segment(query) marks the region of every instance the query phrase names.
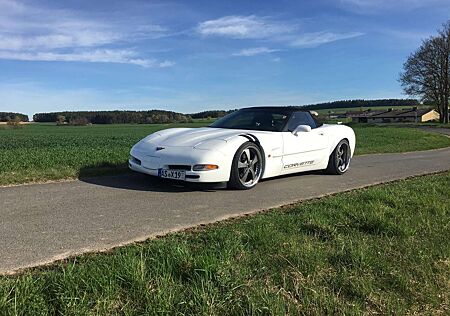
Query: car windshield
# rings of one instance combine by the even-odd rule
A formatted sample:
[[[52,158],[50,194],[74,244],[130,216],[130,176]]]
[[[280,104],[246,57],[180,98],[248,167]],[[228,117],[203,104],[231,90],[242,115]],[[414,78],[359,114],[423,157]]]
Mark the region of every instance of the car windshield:
[[[272,109],[274,108],[264,109],[259,108],[257,109],[243,109],[227,115],[211,124],[210,127],[221,128],[268,131],[282,131],[289,117],[289,111],[281,109]]]

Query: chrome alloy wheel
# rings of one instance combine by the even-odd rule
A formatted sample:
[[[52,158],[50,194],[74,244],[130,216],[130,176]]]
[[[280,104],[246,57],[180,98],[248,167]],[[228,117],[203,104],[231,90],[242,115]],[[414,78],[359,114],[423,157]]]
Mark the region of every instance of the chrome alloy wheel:
[[[343,173],[349,168],[351,158],[349,144],[346,142],[342,142],[337,149],[336,153],[337,155],[337,167],[340,172]]]
[[[249,188],[253,186],[258,182],[261,176],[262,168],[261,169],[262,163],[260,154],[255,147],[248,147],[243,150],[238,160],[237,169],[238,167],[238,173],[239,179],[243,186]]]

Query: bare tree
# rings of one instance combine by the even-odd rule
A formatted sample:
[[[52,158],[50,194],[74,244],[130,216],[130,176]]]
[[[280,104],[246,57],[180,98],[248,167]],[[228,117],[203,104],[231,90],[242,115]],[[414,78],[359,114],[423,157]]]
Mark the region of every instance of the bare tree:
[[[444,90],[444,100],[441,106],[445,120],[444,118],[444,123],[449,123],[449,108],[450,86],[450,66],[449,62],[450,58],[450,20],[443,25],[443,29],[439,31],[439,37],[441,38],[442,42],[440,47],[441,51],[440,56],[442,57],[443,71],[442,75],[444,79],[444,84],[443,82]]]
[[[431,37],[423,42],[421,46],[413,53],[409,56],[403,67],[404,71],[400,75],[400,81],[405,92],[406,93],[413,96],[419,96],[424,101],[430,101],[435,103],[440,114],[440,121],[448,124],[448,111],[450,87],[449,83],[450,75],[449,67],[450,49],[450,21],[448,21],[439,32],[437,36]]]

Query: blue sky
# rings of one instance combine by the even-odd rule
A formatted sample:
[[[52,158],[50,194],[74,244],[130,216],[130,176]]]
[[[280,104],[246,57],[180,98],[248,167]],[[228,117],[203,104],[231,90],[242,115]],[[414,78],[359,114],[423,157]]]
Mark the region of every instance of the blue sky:
[[[449,18],[450,0],[391,0],[243,1],[128,1],[100,0],[96,1],[50,0],[24,1],[0,0],[0,110],[27,113],[69,110],[145,109],[166,109],[188,113],[208,109],[221,109],[255,105],[298,105],[342,99],[403,97],[397,78],[406,57],[420,44],[421,40],[433,34]]]

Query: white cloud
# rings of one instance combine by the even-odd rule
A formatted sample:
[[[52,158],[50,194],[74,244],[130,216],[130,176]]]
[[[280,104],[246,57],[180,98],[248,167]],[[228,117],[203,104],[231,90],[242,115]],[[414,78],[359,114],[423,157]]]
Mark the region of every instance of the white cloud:
[[[289,24],[270,20],[270,19],[252,15],[248,16],[226,16],[218,19],[201,22],[197,27],[197,32],[206,36],[220,36],[241,39],[259,39],[270,38],[282,34],[291,33],[297,28],[296,25]]]
[[[240,50],[240,51],[233,54],[231,55],[236,56],[244,56],[246,57],[253,56],[261,54],[268,54],[279,51],[281,50],[277,49],[272,49],[265,47],[255,47],[253,48],[249,48]]]
[[[283,40],[290,46],[298,48],[309,48],[341,40],[348,39],[360,36],[364,34],[360,32],[340,33],[326,32],[315,32],[313,33],[304,33],[304,34],[286,37]],[[243,49],[238,52],[232,54],[232,56],[239,56],[248,57],[263,54],[268,54],[280,51],[280,49],[273,49],[265,47],[256,47],[250,48]]]
[[[96,49],[82,52],[72,53],[39,52],[16,52],[0,51],[0,58],[3,59],[30,61],[62,61],[71,62],[71,61],[86,62],[118,63],[138,65],[144,67],[158,67],[163,68],[172,66],[175,64],[170,61],[164,61],[160,62],[155,59],[142,59],[136,57],[136,52],[129,50]]]
[[[65,10],[35,7],[11,0],[0,0],[0,58],[6,59],[48,61],[69,61],[125,63],[148,67],[165,67],[172,66],[174,62],[166,61],[159,62],[152,58],[139,58],[137,52],[130,49],[116,48],[119,44],[121,48],[132,39],[153,38],[159,36],[168,30],[161,26],[149,24],[137,26],[131,30],[114,24],[85,18],[73,12]]]
[[[292,47],[302,48],[315,47],[324,44],[340,40],[352,38],[363,35],[361,32],[349,32],[341,33],[326,31],[312,32],[306,33],[301,31],[297,23],[290,21],[278,21],[268,17],[260,17],[253,15],[248,16],[226,16],[218,19],[205,21],[198,24],[197,28],[197,32],[204,36],[217,36],[235,39],[264,40],[283,44]],[[275,51],[265,47],[257,47],[242,50],[231,55],[238,56],[252,56],[265,53],[271,53]]]
[[[296,47],[300,47],[304,48],[309,47],[315,47],[324,44],[340,40],[352,38],[360,36],[364,34],[360,32],[340,33],[326,32],[315,32],[311,33],[306,33],[298,36],[290,42],[290,45]]]
[[[0,0],[0,12],[4,12],[6,11],[16,13],[20,13],[24,11],[24,6],[16,1],[12,0]]]
[[[171,67],[175,65],[175,62],[167,60],[163,61],[158,63],[158,67],[163,68]]]
[[[70,34],[70,32],[65,33],[60,30],[58,33],[39,35],[35,35],[31,36],[18,34],[14,35],[8,35],[0,34],[0,49],[5,50],[17,51],[30,50],[46,50],[62,48],[85,47],[93,47],[113,43],[121,38],[117,35],[98,31],[80,30],[76,31]]]
[[[16,50],[33,49],[46,49],[97,46],[116,42],[124,37],[124,34],[115,29],[113,25],[82,18],[66,10],[53,10],[28,6],[15,1],[5,0],[0,0],[0,49]]]
[[[175,34],[168,32],[171,31],[167,28],[160,25],[152,24],[147,24],[145,25],[139,25],[133,28],[132,32],[131,37],[134,40],[157,39],[165,37],[173,36]]]

